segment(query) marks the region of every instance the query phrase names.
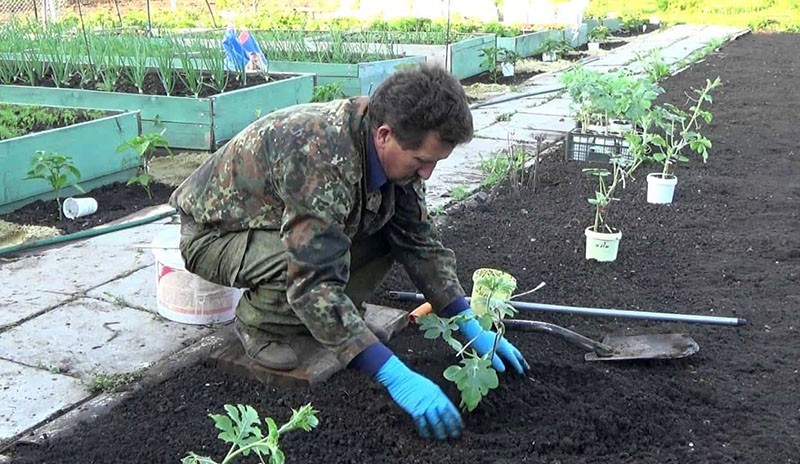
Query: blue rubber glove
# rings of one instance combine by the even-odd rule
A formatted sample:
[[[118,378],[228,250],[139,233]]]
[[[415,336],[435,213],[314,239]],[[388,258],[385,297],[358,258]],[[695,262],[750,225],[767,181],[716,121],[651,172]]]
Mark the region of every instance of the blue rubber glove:
[[[505,372],[506,368],[506,363],[511,365],[517,373],[522,374],[531,368],[520,352],[514,345],[507,341],[505,337],[501,337],[497,345],[496,351],[491,363],[497,372]],[[496,332],[491,330],[485,331],[475,319],[471,319],[466,322],[459,324],[459,330],[463,333],[466,338],[466,342],[477,337],[472,345],[477,353],[482,356],[491,351],[494,345],[496,336]],[[458,315],[473,316],[475,314],[471,308],[467,308]]]
[[[426,438],[430,438],[432,433],[438,440],[445,440],[449,437],[454,438],[459,436],[464,426],[459,411],[438,386],[426,378],[409,369],[400,359],[392,355],[377,372],[375,378],[386,387],[393,400],[414,419],[419,433]]]

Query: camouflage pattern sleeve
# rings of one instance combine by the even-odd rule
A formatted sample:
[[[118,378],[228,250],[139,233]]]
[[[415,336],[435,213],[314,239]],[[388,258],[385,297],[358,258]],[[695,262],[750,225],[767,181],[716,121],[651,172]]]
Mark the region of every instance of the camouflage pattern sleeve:
[[[311,136],[295,137],[283,142],[291,146],[277,147],[275,151],[287,153],[274,166],[273,175],[276,187],[285,204],[281,225],[282,239],[288,250],[287,279],[287,299],[297,315],[307,327],[316,340],[334,352],[342,365],[347,366],[354,357],[378,339],[367,327],[360,313],[344,291],[348,282],[351,241],[344,227],[356,201],[358,179],[350,165],[336,155],[338,147],[326,140],[324,123],[320,121],[320,126],[309,128]],[[305,146],[297,146],[296,140],[306,140]]]
[[[438,312],[457,298],[465,295],[456,273],[456,259],[453,251],[447,248],[441,243],[434,225],[428,216],[425,200],[425,189],[423,180],[419,179],[406,186],[395,186],[395,214],[385,228],[394,258],[403,265],[415,285],[424,295],[427,301],[432,304],[434,311]]]

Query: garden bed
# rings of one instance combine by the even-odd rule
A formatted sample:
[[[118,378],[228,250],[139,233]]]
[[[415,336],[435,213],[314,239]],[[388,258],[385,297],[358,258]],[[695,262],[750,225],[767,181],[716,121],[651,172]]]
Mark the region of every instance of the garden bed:
[[[52,181],[41,179],[25,179],[32,167],[31,161],[40,154],[51,162],[56,158],[63,156],[70,157],[69,162],[80,175],[79,179],[71,172],[58,188],[63,187],[62,196],[76,192],[71,186],[74,181],[86,189],[126,179],[139,165],[131,159],[131,152],[117,153],[117,147],[140,134],[141,121],[138,111],[121,113],[117,112],[108,113],[97,111],[61,110],[62,116],[71,112],[76,115],[70,118],[76,122],[66,126],[17,136],[0,141],[0,212],[11,211],[38,198],[51,197],[56,186]],[[89,117],[95,118],[101,114],[106,116],[88,121],[78,122]],[[58,174],[68,174],[65,166]],[[32,117],[36,113],[26,115]],[[79,119],[78,114],[84,115]]]
[[[601,264],[583,259],[583,231],[592,216],[586,198],[592,187],[580,171],[586,164],[564,161],[560,152],[542,162],[537,193],[526,191],[521,199],[503,194],[488,204],[452,214],[442,238],[459,256],[459,275],[468,288],[473,269],[486,266],[504,269],[517,277],[521,291],[547,283],[530,301],[561,304],[744,317],[751,323],[740,328],[618,320],[539,313],[519,315],[555,323],[587,335],[688,332],[700,343],[700,352],[685,360],[610,363],[584,363],[581,350],[541,334],[508,334],[531,362],[533,372],[525,379],[507,375],[477,410],[465,416],[467,430],[461,439],[446,443],[427,442],[417,437],[411,421],[376,384],[346,370],[320,388],[292,391],[275,389],[198,366],[189,367],[159,385],[137,393],[107,416],[79,426],[72,437],[13,448],[14,463],[115,462],[121,458],[142,462],[178,462],[188,450],[222,457],[229,447],[219,440],[208,413],[222,413],[224,403],[252,404],[260,413],[285,421],[291,408],[310,402],[319,410],[320,424],[316,431],[287,435],[283,447],[289,463],[346,462],[492,463],[529,462],[596,463],[737,462],[792,463],[800,456],[798,358],[800,246],[798,235],[798,136],[792,115],[800,100],[794,88],[800,35],[747,35],[665,83],[669,101],[682,104],[685,90],[721,75],[725,85],[714,95],[714,121],[704,133],[715,143],[708,165],[679,169],[680,194],[672,206],[646,204],[643,175],[625,191],[615,216],[625,235],[617,262]],[[455,399],[458,393],[440,374],[454,358],[445,343],[426,340],[411,328],[390,343],[401,358],[439,383]],[[383,289],[411,290],[410,282],[396,269]]]

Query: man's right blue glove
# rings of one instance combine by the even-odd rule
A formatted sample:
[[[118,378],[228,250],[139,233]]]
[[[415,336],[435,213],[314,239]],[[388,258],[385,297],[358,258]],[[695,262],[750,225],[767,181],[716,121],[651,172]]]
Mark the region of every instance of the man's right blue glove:
[[[459,436],[464,426],[459,411],[439,387],[428,379],[411,370],[393,354],[376,373],[375,378],[386,387],[390,395],[399,406],[412,416],[421,435],[426,438],[431,438],[431,431],[437,439],[442,440]]]

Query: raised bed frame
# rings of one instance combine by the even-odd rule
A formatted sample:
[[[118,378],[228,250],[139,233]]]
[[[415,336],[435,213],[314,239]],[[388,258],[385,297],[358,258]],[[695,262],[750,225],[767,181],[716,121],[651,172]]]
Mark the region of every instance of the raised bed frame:
[[[47,181],[36,179],[24,180],[31,167],[31,160],[37,150],[62,153],[70,157],[83,176],[78,183],[86,191],[115,182],[127,181],[140,165],[130,162],[137,155],[132,151],[117,153],[117,146],[141,134],[141,120],[139,111],[128,111],[94,120],[40,132],[32,133],[0,141],[0,214],[8,213],[36,200],[52,198],[53,192]],[[62,190],[63,196],[78,193],[76,189],[70,187]]]

